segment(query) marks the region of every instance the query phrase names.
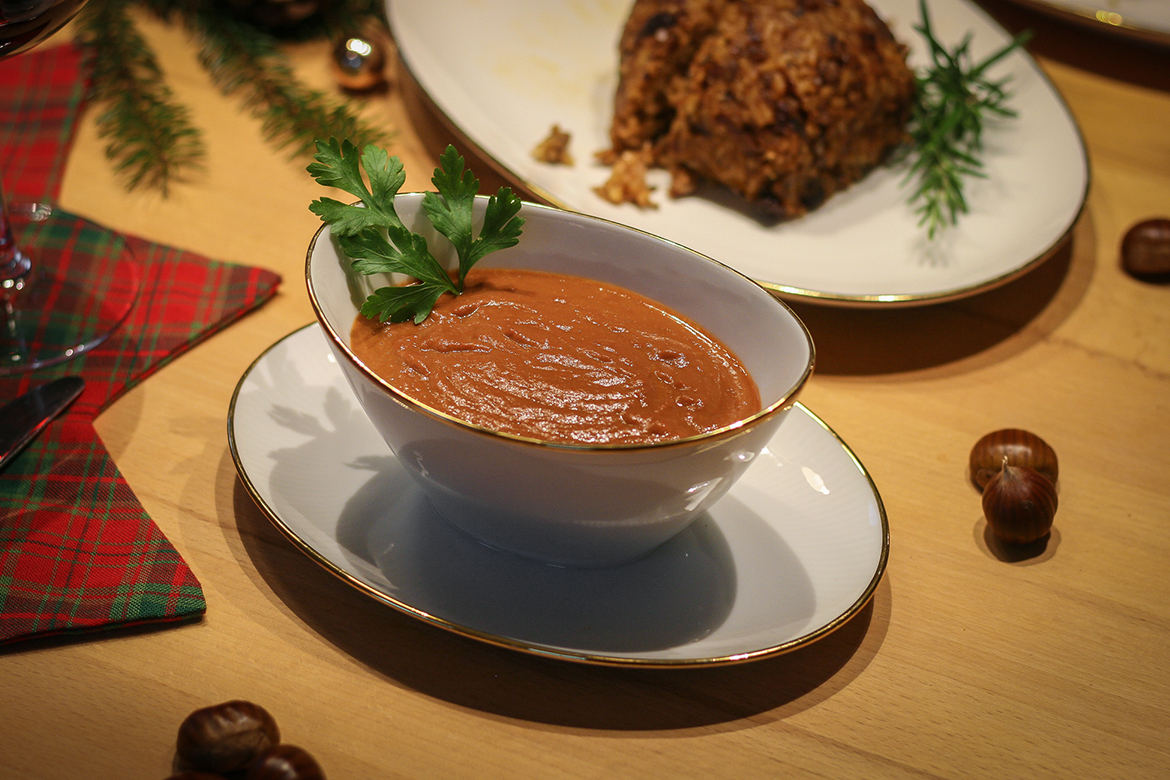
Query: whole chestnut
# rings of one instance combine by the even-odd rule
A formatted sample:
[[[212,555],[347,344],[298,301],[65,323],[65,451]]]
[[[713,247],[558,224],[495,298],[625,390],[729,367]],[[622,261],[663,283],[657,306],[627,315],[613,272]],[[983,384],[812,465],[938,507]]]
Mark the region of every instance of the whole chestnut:
[[[246,767],[257,754],[280,742],[280,732],[272,715],[261,706],[245,700],[234,700],[193,711],[180,725],[177,741],[177,755],[183,768],[216,773],[230,772]]]
[[[984,515],[993,533],[1003,541],[1016,544],[1026,544],[1039,540],[1050,532],[1058,504],[1057,492],[1051,481],[1037,471],[1026,466],[1012,466],[1005,459],[1000,470],[985,486],[982,501]]]
[[[1163,279],[1170,276],[1170,218],[1153,218],[1136,223],[1124,235],[1121,246],[1122,267],[1131,275],[1143,279]]]
[[[1000,471],[1005,460],[1009,465],[1028,467],[1037,471],[1055,485],[1059,476],[1058,460],[1054,449],[1040,437],[1029,431],[1016,428],[1006,428],[989,433],[978,440],[969,454],[969,464],[971,479],[982,489]]]
[[[325,780],[324,772],[314,758],[305,749],[289,744],[281,744],[270,748],[255,757],[248,767],[244,780]]]

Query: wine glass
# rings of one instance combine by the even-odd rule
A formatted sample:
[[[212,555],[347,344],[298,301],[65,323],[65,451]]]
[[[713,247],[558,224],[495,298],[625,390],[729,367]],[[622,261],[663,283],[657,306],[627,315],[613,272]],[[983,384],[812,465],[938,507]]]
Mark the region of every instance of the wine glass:
[[[0,375],[13,374],[59,363],[83,355],[106,339],[128,317],[137,297],[140,273],[124,238],[87,220],[55,214],[48,207],[37,204],[9,204],[0,182]],[[0,61],[30,49],[52,35],[74,17],[87,0],[0,0]],[[25,243],[17,243],[13,218],[23,218]]]

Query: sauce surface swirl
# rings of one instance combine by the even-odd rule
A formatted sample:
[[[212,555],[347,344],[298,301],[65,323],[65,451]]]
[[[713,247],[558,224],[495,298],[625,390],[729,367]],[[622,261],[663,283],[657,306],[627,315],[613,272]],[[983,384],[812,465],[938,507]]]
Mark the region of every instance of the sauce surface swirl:
[[[695,323],[645,297],[620,287],[579,277],[524,270],[484,268],[470,271],[461,296],[444,295],[424,323],[379,323],[359,315],[352,326],[351,345],[356,356],[401,393],[432,408],[484,428],[547,441],[582,444],[634,444],[680,439],[723,427],[760,411],[759,393],[747,370],[729,349]]]

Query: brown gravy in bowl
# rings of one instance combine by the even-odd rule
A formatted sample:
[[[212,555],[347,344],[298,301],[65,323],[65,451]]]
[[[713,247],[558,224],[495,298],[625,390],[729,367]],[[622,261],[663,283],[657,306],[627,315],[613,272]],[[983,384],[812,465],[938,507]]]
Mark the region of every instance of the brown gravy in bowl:
[[[382,323],[358,316],[351,330],[351,349],[370,369],[403,394],[427,406],[483,428],[536,439],[574,444],[622,444],[649,443],[684,438],[721,428],[758,412],[761,405],[757,387],[736,355],[698,325],[643,296],[620,287],[588,279],[536,271],[486,268],[470,271],[461,296],[444,295],[425,322]]]

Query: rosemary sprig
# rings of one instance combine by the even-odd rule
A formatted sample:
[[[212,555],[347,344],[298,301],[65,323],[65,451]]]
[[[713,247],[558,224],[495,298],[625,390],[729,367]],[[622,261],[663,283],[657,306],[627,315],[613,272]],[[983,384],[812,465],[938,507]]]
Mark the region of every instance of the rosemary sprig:
[[[972,65],[970,32],[951,50],[946,49],[934,35],[926,0],[919,0],[922,22],[915,27],[929,45],[932,64],[917,74],[917,100],[908,126],[913,161],[905,181],[917,180],[917,185],[909,200],[920,217],[919,226],[925,225],[930,239],[945,227],[956,224],[960,214],[967,213],[968,207],[963,188],[966,177],[986,177],[981,160],[984,124],[989,117],[1009,118],[1017,115],[1006,103],[1010,94],[1004,89],[1010,77],[994,80],[987,77],[987,70],[1030,39],[1030,32],[1023,32],[1002,48],[979,62]]]
[[[164,82],[156,58],[128,15],[129,0],[106,0],[89,4],[78,18],[77,38],[90,73],[90,99],[107,106],[95,119],[100,138],[108,139],[105,154],[131,191],[141,185],[157,188],[165,195],[170,182],[185,170],[202,164],[204,148],[199,132],[191,123],[189,110],[175,101],[173,94]]]

